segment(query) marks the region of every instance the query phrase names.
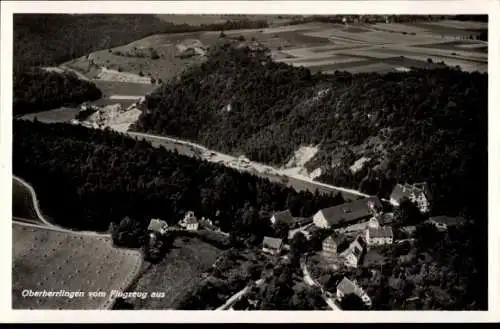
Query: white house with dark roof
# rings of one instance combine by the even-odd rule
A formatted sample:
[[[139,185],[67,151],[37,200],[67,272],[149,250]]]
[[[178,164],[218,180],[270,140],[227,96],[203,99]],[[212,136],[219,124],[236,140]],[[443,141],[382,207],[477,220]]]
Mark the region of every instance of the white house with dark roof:
[[[263,242],[263,246],[262,250],[265,252],[275,255],[279,254],[281,251],[283,247],[283,240],[278,238],[270,237],[265,236]]]
[[[351,294],[354,294],[361,298],[361,299],[367,306],[371,306],[372,302],[370,298],[364,290],[360,287],[358,285],[355,281],[352,281],[346,277],[345,277],[338,283],[336,291],[337,298],[340,302],[344,296]]]
[[[147,230],[151,232],[156,232],[161,234],[165,234],[166,233],[168,228],[168,224],[164,221],[159,219],[151,219],[151,220],[148,226]]]
[[[343,225],[347,226],[359,222],[379,213],[382,206],[379,197],[370,197],[367,198],[356,200],[349,203],[345,203],[337,206],[322,209],[313,216],[313,221],[316,226],[320,228],[329,228]]]
[[[432,200],[432,195],[427,183],[423,182],[424,183],[416,183],[412,185],[408,184],[397,184],[394,188],[390,196],[390,203],[394,206],[398,207],[403,199],[407,199],[416,204],[419,209],[422,213],[427,213],[430,209],[431,204]]]
[[[273,225],[279,222],[285,223],[286,224],[290,227],[292,227],[294,223],[294,218],[289,210],[285,210],[283,211],[274,213],[270,220],[272,220],[271,221]]]
[[[193,211],[188,211],[185,216],[180,222],[179,220],[179,225],[189,231],[193,231],[198,230],[199,224],[199,222],[195,216]]]
[[[368,246],[380,245],[393,244],[393,234],[392,227],[388,226],[381,226],[379,227],[368,227],[365,232],[365,239]]]
[[[339,255],[344,261],[344,265],[348,267],[357,267],[361,261],[363,255],[366,248],[366,243],[361,235],[358,235],[354,241],[352,241],[348,248],[341,252]]]

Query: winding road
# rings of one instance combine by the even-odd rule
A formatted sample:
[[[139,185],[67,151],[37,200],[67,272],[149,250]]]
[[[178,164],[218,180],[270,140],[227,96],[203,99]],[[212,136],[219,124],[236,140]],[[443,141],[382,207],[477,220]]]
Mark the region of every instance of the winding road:
[[[22,179],[16,176],[13,176],[13,179],[17,181],[23,185],[30,193],[34,209],[40,222],[38,223],[34,220],[24,218],[20,217],[12,216],[13,223],[26,226],[49,229],[57,231],[66,233],[77,234],[86,236],[103,237],[111,237],[110,233],[100,233],[92,231],[81,231],[68,229],[57,225],[53,224],[44,217],[40,209],[39,201],[38,200],[34,188],[28,183]]]

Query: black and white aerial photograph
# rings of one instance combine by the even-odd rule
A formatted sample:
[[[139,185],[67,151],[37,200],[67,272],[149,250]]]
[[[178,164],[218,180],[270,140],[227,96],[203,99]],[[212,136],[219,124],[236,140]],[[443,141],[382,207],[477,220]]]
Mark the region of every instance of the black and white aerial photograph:
[[[353,311],[488,311],[488,15],[327,14],[323,15],[172,14],[13,13],[12,106],[12,310],[104,310]]]

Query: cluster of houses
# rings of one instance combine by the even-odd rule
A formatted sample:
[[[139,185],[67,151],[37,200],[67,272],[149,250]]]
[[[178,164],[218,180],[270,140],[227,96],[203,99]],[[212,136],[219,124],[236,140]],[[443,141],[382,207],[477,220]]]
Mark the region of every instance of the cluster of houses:
[[[371,247],[389,245],[394,242],[394,233],[391,225],[393,216],[391,213],[384,213],[382,204],[379,198],[374,196],[361,199],[335,206],[319,210],[312,218],[312,224],[307,226],[302,230],[293,230],[300,231],[309,239],[311,230],[318,229],[331,229],[335,232],[323,241],[323,250],[324,258],[331,261],[332,265],[340,262],[349,267],[357,267],[360,262],[364,252]],[[391,194],[390,203],[397,208],[405,198],[416,204],[422,213],[427,213],[430,208],[432,197],[427,183],[417,183],[412,185],[408,184],[397,184]],[[297,222],[289,210],[274,213],[270,219],[272,224],[280,222],[286,223],[290,227],[294,227]],[[269,237],[265,237],[262,250],[274,254],[279,253],[284,245],[280,239]],[[347,231],[355,232],[356,237],[344,250],[340,250],[339,246],[345,246],[338,233]],[[444,224],[435,224],[439,226]]]
[[[201,220],[196,217],[193,211],[189,211],[185,214],[184,218],[179,221],[177,226],[169,226],[166,221],[158,219],[151,219],[148,228],[147,227],[148,232],[153,233],[164,234],[169,231],[175,231],[179,229],[189,231],[196,231],[201,228],[205,228],[216,231],[220,231],[212,222],[209,218],[201,217]]]

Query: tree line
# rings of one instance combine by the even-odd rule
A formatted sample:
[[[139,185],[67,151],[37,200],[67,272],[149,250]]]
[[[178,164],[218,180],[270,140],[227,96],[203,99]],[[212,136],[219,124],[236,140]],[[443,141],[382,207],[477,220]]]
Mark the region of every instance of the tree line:
[[[231,232],[232,236],[258,244],[265,233],[272,232],[268,213],[292,208],[295,216],[310,216],[321,208],[330,206],[342,201],[340,196],[312,194],[308,192],[297,192],[290,188],[225,167],[221,165],[186,157],[162,148],[155,148],[145,141],[136,140],[115,132],[89,129],[67,124],[43,124],[37,121],[13,120],[13,173],[32,184],[38,196],[44,213],[57,223],[65,227],[84,230],[107,231],[113,222],[112,229],[123,245],[139,248],[143,243],[144,232],[151,218],[160,218],[174,225],[190,210],[194,211],[196,216],[210,218],[222,231]]]
[[[179,25],[159,19],[156,15],[140,14],[15,14],[13,18],[14,22],[13,38],[14,42],[14,72],[22,71],[34,66],[47,65],[57,65],[63,62],[80,57],[96,51],[123,45],[150,35],[162,33],[175,33],[194,32],[212,30],[223,30],[267,27],[267,20],[250,20],[245,18],[229,20],[221,23],[205,24],[197,26],[185,24]]]
[[[79,104],[85,101],[92,101],[101,98],[102,93],[94,83],[80,79],[72,72],[68,72],[61,73],[53,71],[49,71],[38,68],[33,68],[20,72],[15,72],[13,80],[13,116],[49,110],[67,105],[70,106]]]

